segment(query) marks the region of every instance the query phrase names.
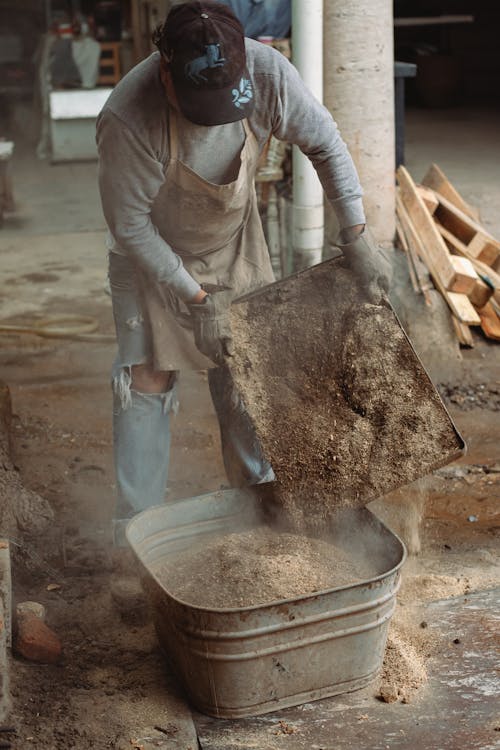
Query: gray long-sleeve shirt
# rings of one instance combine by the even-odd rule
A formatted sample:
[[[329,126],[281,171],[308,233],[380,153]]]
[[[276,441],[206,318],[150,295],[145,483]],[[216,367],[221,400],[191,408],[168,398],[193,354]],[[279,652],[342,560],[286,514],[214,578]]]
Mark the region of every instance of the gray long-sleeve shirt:
[[[97,120],[97,141],[99,157],[99,184],[104,215],[112,237],[110,249],[131,255],[156,281],[167,284],[184,302],[194,297],[200,288],[184,267],[180,258],[163,238],[155,217],[161,215],[161,207],[155,202],[164,181],[164,171],[169,162],[168,103],[159,72],[160,54],[155,52],[129,72],[113,91]],[[350,155],[329,112],[319,103],[304,84],[295,68],[279,52],[268,46],[247,38],[247,65],[254,83],[255,107],[249,119],[249,124],[262,149],[272,133],[279,139],[297,145],[314,165],[326,194],[335,211],[341,228],[365,223],[360,182]],[[206,179],[221,184],[234,179],[244,138],[241,121],[212,127],[198,126],[183,119],[179,132],[179,158]]]

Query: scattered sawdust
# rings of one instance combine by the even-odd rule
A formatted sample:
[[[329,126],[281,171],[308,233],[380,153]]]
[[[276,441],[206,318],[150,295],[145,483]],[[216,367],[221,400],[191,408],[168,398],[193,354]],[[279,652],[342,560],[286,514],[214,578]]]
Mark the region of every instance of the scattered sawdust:
[[[404,574],[402,586],[399,595],[400,602],[426,602],[455,597],[467,593],[470,589],[470,583],[468,578],[462,576],[458,577],[446,575],[440,575],[428,573]]]
[[[427,666],[429,660],[436,648],[438,640],[434,631],[428,629],[413,609],[410,614],[398,607],[390,623],[378,697],[388,703],[399,701],[409,703],[418,689],[427,682],[428,677]]]
[[[275,531],[265,525],[252,530],[227,534],[207,543],[203,549],[187,549],[155,571],[158,577],[169,593],[185,602],[204,607],[226,608],[252,606],[296,597],[345,585],[352,585],[359,581],[374,577],[374,566],[368,561],[364,561],[328,542],[304,536]]]

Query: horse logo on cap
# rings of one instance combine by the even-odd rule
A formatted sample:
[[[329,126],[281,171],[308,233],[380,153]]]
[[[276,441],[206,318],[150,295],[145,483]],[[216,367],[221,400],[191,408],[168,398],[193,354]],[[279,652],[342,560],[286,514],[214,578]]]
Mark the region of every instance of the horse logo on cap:
[[[221,57],[221,49],[219,44],[213,44],[205,45],[205,55],[196,58],[185,65],[184,71],[186,78],[190,78],[194,83],[199,84],[203,81],[208,81],[207,77],[202,74],[203,70],[225,66],[226,58]]]

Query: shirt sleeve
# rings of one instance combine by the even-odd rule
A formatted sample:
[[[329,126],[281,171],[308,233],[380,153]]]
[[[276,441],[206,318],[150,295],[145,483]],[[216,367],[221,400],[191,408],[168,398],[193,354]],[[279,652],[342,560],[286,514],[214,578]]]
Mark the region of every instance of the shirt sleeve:
[[[329,112],[314,96],[304,83],[295,67],[282,56],[279,65],[279,92],[275,98],[272,131],[277,138],[297,145],[310,160],[317,172],[326,195],[335,211],[341,229],[366,222],[362,200],[363,193],[356,168],[347,147],[340,134],[337,125]]]
[[[163,183],[163,167],[152,152],[112,111],[104,109],[97,120],[97,143],[99,159],[98,180],[104,216],[110,231],[119,247],[135,259],[142,268],[159,283],[164,283],[185,302],[191,300],[200,289],[200,285],[194,280],[184,267],[181,259],[163,239],[151,219],[151,207]]]

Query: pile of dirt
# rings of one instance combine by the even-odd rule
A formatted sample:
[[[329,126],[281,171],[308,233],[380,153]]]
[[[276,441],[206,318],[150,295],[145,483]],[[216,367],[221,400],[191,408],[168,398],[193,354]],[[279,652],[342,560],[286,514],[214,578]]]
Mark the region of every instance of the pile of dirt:
[[[169,593],[183,601],[200,607],[217,608],[248,607],[288,599],[351,584],[374,577],[373,564],[349,553],[335,545],[328,542],[294,534],[276,531],[265,525],[248,531],[226,534],[206,544],[201,548],[190,548],[180,553],[156,570],[156,574]]]
[[[417,690],[427,682],[428,677],[427,664],[437,645],[435,634],[428,629],[425,622],[417,622],[404,614],[401,610],[397,610],[390,624],[380,683],[379,696],[384,701],[389,703],[398,701],[409,703]]]
[[[415,355],[390,306],[369,304],[347,269],[327,263],[272,286],[233,305],[231,320],[236,349],[229,366],[263,447],[277,478],[274,497],[283,508],[292,528],[299,531],[321,529],[334,511],[342,507],[361,507],[373,499],[422,476],[460,453],[461,443],[435,389]]]
[[[427,602],[456,597],[470,592],[470,583],[467,577],[460,576],[458,577],[447,575],[420,572],[416,572],[412,574],[408,572],[405,576],[400,597],[401,601],[413,602],[411,601]]]
[[[9,387],[0,380],[0,528],[2,535],[17,539],[20,535],[27,534],[36,535],[45,531],[53,520],[53,512],[48,502],[42,497],[23,486],[19,472],[11,457],[11,443],[9,431],[12,419],[12,409]]]

